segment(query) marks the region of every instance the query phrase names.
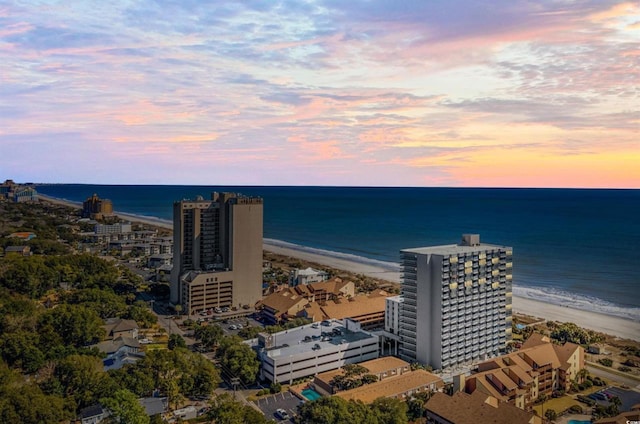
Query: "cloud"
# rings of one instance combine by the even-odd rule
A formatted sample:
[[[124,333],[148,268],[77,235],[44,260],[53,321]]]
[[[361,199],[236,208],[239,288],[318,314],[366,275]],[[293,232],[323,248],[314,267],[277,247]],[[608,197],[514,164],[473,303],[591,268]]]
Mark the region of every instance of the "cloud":
[[[637,138],[640,65],[638,61],[637,4],[606,0],[481,2],[469,0],[442,2],[337,0],[216,2],[162,0],[107,4],[27,3],[10,1],[0,8],[0,146],[29,156],[27,146],[39,148],[37,159],[54,158],[56,162],[32,168],[42,179],[78,181],[91,173],[93,181],[124,182],[141,174],[153,182],[160,167],[167,182],[225,179],[231,183],[286,183],[392,185],[496,183],[501,175],[527,169],[522,181],[532,182],[535,168],[551,163],[545,151],[556,159],[548,168],[560,173],[562,158],[581,175],[587,162],[624,186],[637,179],[638,172],[628,168],[628,179],[614,169],[608,147],[625,159],[638,149]],[[507,151],[514,164],[484,175],[467,168],[490,166],[489,160]],[[98,152],[100,166],[77,166],[94,161]],[[607,157],[600,168],[594,157]]]

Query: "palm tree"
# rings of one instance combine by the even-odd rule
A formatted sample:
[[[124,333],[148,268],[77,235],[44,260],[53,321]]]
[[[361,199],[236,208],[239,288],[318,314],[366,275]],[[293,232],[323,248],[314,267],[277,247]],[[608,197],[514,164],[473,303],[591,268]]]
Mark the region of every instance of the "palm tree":
[[[578,372],[576,378],[580,380],[577,382],[582,383],[586,379],[589,374],[588,370],[585,368],[578,370]]]

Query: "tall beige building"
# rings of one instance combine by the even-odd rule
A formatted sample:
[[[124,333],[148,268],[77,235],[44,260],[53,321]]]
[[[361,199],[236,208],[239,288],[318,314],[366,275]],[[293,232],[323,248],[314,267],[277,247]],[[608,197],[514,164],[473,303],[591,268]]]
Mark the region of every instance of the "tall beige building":
[[[253,307],[262,297],[263,202],[261,198],[244,196],[233,193],[221,193],[213,192],[210,200],[205,200],[200,196],[193,200],[183,200],[174,203],[174,264],[171,279],[171,304],[182,305],[184,311],[189,314],[216,307]]]
[[[403,301],[399,316],[400,356],[410,362],[416,361],[440,369],[486,359],[500,354],[511,339],[512,267],[512,247],[480,243],[480,237],[476,234],[465,234],[459,244],[401,250],[401,260],[403,271],[401,289]]]

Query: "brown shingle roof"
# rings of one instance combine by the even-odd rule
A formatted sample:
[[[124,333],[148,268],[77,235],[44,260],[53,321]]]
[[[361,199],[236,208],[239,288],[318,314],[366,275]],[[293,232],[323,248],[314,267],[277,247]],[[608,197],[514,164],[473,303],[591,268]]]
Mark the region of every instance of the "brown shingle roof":
[[[334,319],[341,319],[349,317],[354,319],[362,316],[379,313],[384,313],[385,309],[385,297],[376,296],[372,297],[362,295],[354,297],[350,300],[343,300],[338,303],[336,302],[327,302],[327,304],[322,306],[322,309],[325,315]]]
[[[439,387],[443,386],[440,377],[423,370],[417,370],[415,371],[392,377],[370,384],[362,386],[352,390],[340,392],[336,395],[346,400],[359,400],[367,404],[372,402],[376,399],[382,397],[395,397],[407,392],[415,390],[418,388],[434,383]]]
[[[435,393],[426,404],[427,411],[443,418],[455,424],[476,424],[480,423],[493,424],[526,424],[541,423],[540,419],[529,412],[527,412],[505,402],[497,402],[487,395],[477,391],[470,395],[462,392],[455,393],[452,397],[442,393]]]
[[[274,293],[266,297],[262,301],[262,305],[270,308],[274,310],[278,313],[284,313],[288,311],[295,306],[301,303],[305,304],[309,303],[305,298],[287,289],[279,292]],[[298,307],[302,308],[302,304]]]

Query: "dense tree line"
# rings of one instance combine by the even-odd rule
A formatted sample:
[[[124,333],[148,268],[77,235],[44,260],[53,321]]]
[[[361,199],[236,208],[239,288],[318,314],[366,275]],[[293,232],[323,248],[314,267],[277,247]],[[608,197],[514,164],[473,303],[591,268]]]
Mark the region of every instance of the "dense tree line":
[[[299,414],[296,418],[298,423],[317,424],[347,424],[358,423],[381,424],[405,424],[408,422],[407,413],[407,404],[397,399],[391,398],[380,398],[368,405],[358,401],[347,401],[339,397],[334,396],[332,397],[324,397],[312,402],[307,402],[299,406],[298,410]]]

